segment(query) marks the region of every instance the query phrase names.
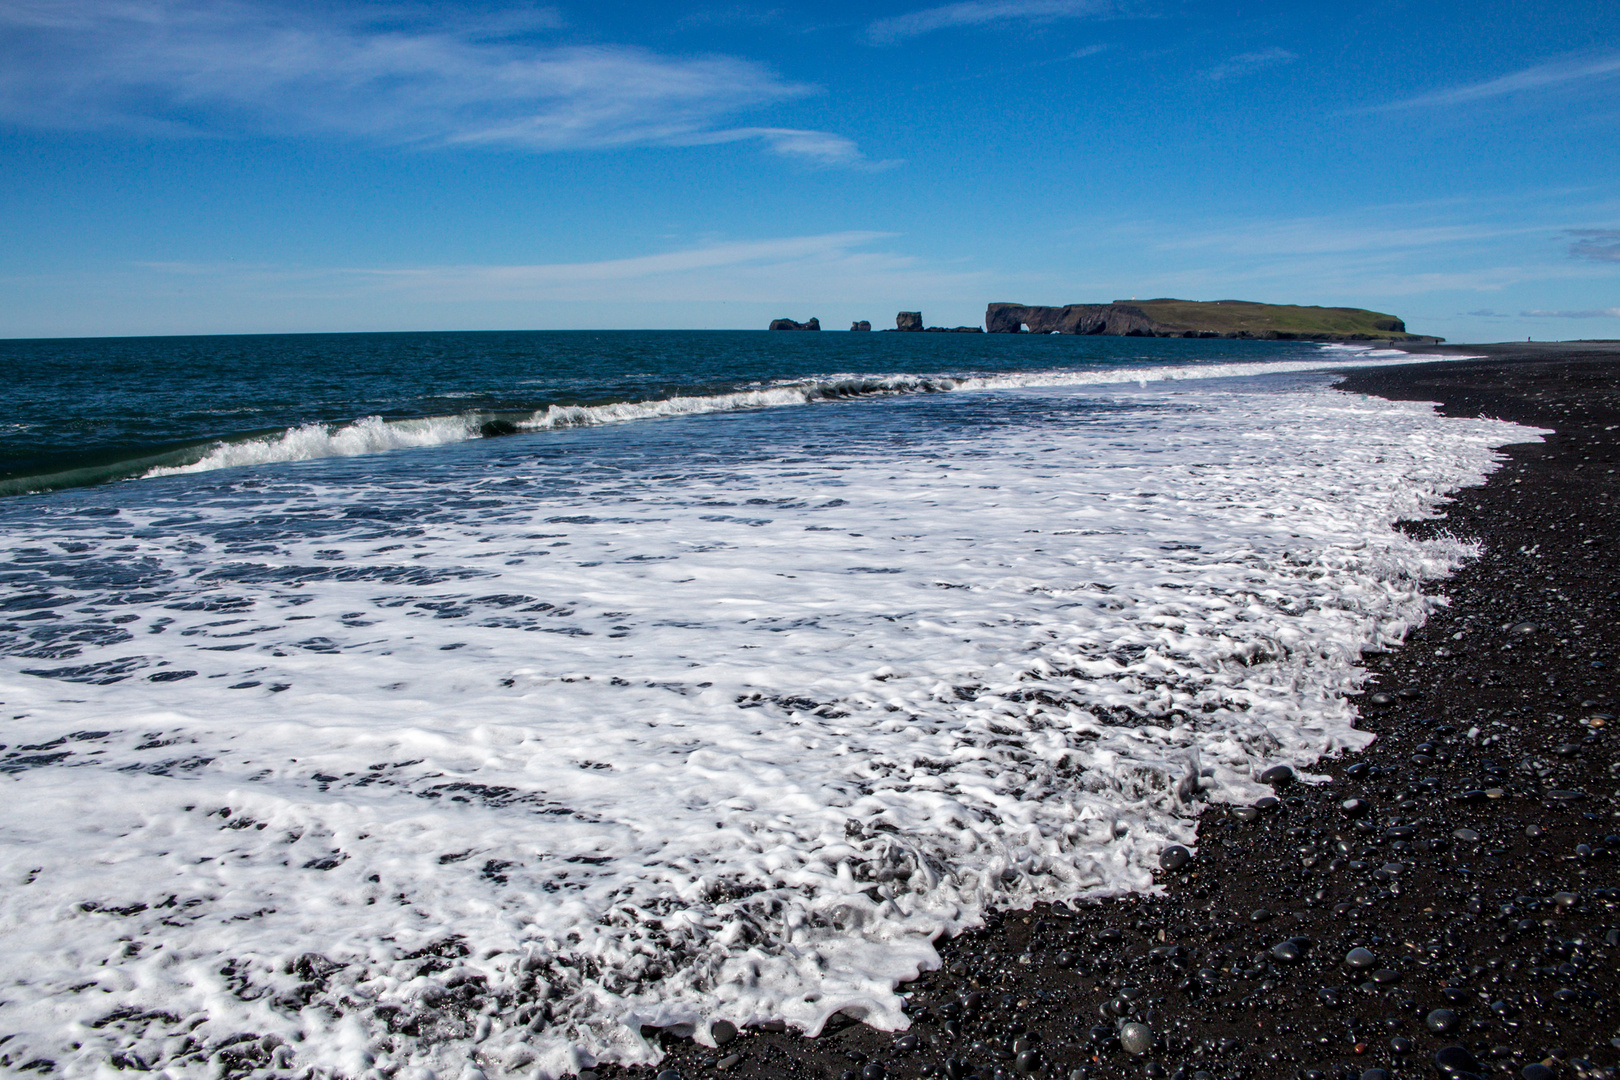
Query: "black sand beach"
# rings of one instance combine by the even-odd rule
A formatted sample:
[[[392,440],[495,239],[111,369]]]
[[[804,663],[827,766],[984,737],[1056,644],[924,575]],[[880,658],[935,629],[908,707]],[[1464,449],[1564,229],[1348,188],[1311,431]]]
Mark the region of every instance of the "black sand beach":
[[[1164,877],[1164,895],[1000,914],[986,928],[942,945],[944,966],[912,985],[910,1032],[883,1034],[852,1021],[813,1040],[778,1032],[722,1030],[719,1050],[669,1036],[663,1068],[684,1076],[902,1078],[925,1076],[1175,1077],[1220,1080],[1279,1077],[1612,1077],[1620,1060],[1620,888],[1620,776],[1615,773],[1620,546],[1616,469],[1620,467],[1620,343],[1531,344],[1451,348],[1488,359],[1357,372],[1340,384],[1346,391],[1442,403],[1447,415],[1490,415],[1555,430],[1544,442],[1515,445],[1485,486],[1460,492],[1445,518],[1409,527],[1481,540],[1484,555],[1437,589],[1452,601],[1397,651],[1366,657],[1374,679],[1362,701],[1365,727],[1379,736],[1366,752],[1321,764],[1330,783],[1277,782],[1272,806],[1207,810],[1195,859]]]

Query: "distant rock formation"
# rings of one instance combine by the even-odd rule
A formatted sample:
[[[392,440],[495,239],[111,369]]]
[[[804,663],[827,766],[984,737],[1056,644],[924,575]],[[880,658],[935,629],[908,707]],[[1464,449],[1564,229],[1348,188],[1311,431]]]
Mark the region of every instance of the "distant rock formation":
[[[871,331],[872,327],[870,321],[864,320],[860,320],[852,323],[850,331]]]
[[[942,327],[924,327],[921,312],[898,312],[896,332],[961,333],[981,333],[983,328],[974,326]]]
[[[813,317],[806,322],[802,323],[786,318],[775,319],[771,322],[768,329],[772,331],[821,331],[821,326],[817,317]]]
[[[1150,337],[1223,338],[1265,340],[1339,341],[1390,340],[1409,342],[1436,342],[1443,339],[1407,333],[1404,322],[1395,316],[1363,309],[1267,304],[1234,300],[1200,302],[1164,298],[1151,300],[1097,304],[1074,304],[1058,307],[992,303],[986,308],[985,327],[991,333],[1071,334]]]
[[[989,333],[1073,334],[1121,336],[1157,336],[1155,324],[1141,308],[1129,305],[1109,304],[1076,304],[1059,307],[1027,306],[1008,303],[991,303],[987,309],[985,326]]]

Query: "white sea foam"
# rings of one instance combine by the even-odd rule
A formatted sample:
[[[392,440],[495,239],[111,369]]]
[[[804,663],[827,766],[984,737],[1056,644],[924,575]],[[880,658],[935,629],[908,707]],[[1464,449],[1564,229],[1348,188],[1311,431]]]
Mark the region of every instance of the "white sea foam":
[[[519,429],[535,431],[574,428],[722,412],[798,406],[858,397],[1025,388],[1138,384],[1299,373],[1330,367],[1348,369],[1456,358],[1345,346],[1328,346],[1317,360],[1247,361],[1216,364],[1149,364],[1133,367],[1108,366],[964,377],[900,374],[876,375],[838,374],[819,379],[788,381],[763,387],[709,395],[679,395],[666,398],[590,405],[553,405],[515,423]],[[389,421],[373,415],[348,424],[307,424],[271,436],[216,443],[193,463],[152,468],[142,475],[150,478],[266,464],[364,455],[395,450],[441,446],[480,437],[480,419],[475,414]]]
[[[1337,393],[1315,378],[1281,390],[1249,381],[1096,389],[1022,389],[967,399],[895,399],[806,414],[790,435],[762,417],[728,417],[726,446],[711,447],[714,418],[671,431],[667,446],[585,431],[551,455],[490,458],[479,468],[289,475],[253,491],[125,503],[115,519],[45,502],[7,522],[3,564],[16,596],[60,618],[13,625],[0,666],[9,747],[0,758],[0,1029],[13,1062],[49,1057],[64,1076],[92,1076],[115,1052],[198,1073],[242,1032],[284,1041],[272,1063],[283,1070],[480,1067],[489,1077],[567,1072],[592,1059],[652,1060],[640,1026],[780,1018],[811,1032],[841,1009],[888,1029],[904,1026],[895,984],[937,961],[931,938],[973,924],[987,905],[1145,889],[1165,843],[1192,843],[1202,802],[1254,798],[1256,769],[1364,745],[1352,704],[1363,646],[1397,641],[1427,613],[1422,587],[1472,550],[1460,540],[1417,541],[1391,527],[1490,471],[1495,446],[1529,437],[1525,428]]]
[[[262,464],[304,461],[332,457],[351,457],[401,449],[439,446],[464,441],[479,436],[479,422],[468,415],[388,421],[374,415],[343,425],[312,423],[292,428],[269,437],[217,443],[194,463],[154,468],[143,474],[148,477],[172,476]]]

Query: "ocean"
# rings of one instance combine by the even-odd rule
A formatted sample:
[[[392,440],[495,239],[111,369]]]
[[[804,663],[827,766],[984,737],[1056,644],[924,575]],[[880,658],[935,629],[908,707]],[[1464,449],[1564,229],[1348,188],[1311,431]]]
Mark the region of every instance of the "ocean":
[[[1150,889],[1166,846],[1197,848],[1197,817],[1210,804],[1255,800],[1260,770],[1365,746],[1356,723],[1363,651],[1398,643],[1438,602],[1435,583],[1475,553],[1468,537],[1412,538],[1394,523],[1442,514],[1447,493],[1485,478],[1501,445],[1535,439],[1532,429],[1333,391],[1329,369],[1413,361],[1406,354],[1292,343],[873,333],[534,332],[0,342],[0,709],[0,1066],[49,1061],[60,1076],[138,1065],[188,1075],[245,1068],[414,1077],[560,1076],[599,1061],[656,1061],[650,1029],[778,1020],[813,1034],[837,1012],[900,1029],[905,981],[937,962],[933,940],[977,923],[986,908]]]

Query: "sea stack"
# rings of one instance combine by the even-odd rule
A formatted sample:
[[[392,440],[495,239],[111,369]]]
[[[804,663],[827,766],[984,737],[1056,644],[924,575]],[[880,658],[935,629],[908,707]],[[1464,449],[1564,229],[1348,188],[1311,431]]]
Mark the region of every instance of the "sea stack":
[[[921,313],[902,311],[897,314],[896,329],[902,332],[921,332],[924,328]]]
[[[821,331],[821,326],[817,317],[813,317],[806,322],[802,323],[786,318],[775,319],[771,322],[768,329],[772,331]]]
[[[872,327],[870,321],[864,320],[859,320],[851,323],[850,331],[871,331]]]

